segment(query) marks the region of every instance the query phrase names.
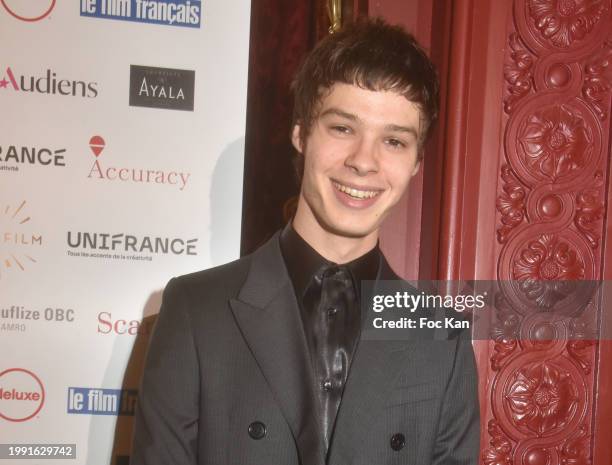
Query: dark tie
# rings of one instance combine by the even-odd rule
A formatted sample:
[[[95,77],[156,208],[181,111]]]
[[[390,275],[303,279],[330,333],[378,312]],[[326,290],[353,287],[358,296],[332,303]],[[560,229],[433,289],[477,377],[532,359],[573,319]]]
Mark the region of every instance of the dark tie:
[[[322,267],[312,278],[305,291],[303,303],[305,330],[315,376],[315,394],[319,402],[320,424],[327,450],[328,450],[355,346],[359,336],[360,326],[360,310],[355,285],[351,273],[347,267],[332,264]]]

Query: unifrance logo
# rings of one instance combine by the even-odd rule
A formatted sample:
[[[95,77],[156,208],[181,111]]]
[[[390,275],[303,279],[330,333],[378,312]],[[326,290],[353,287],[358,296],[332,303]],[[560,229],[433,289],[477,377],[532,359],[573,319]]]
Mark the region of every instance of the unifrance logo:
[[[0,3],[11,16],[19,20],[27,22],[34,22],[39,21],[49,16],[56,4],[56,0],[0,0]]]
[[[195,28],[199,28],[201,19],[201,0],[196,0],[80,0],[80,15],[84,17],[91,17],[105,19],[121,20],[170,26],[177,26]]]
[[[6,145],[4,146],[0,145],[0,171],[19,171],[20,166],[27,166],[36,165],[46,167],[66,167],[65,155],[66,148],[54,149],[43,147],[20,145]]]
[[[98,86],[97,82],[89,82],[78,80],[66,79],[58,76],[56,72],[51,69],[47,69],[42,75],[38,74],[36,75],[20,74],[16,72],[9,66],[2,71],[2,67],[0,67],[0,90],[5,91],[14,91],[28,93],[32,93],[89,98],[96,98],[98,95]]]
[[[113,182],[134,183],[150,185],[163,185],[167,186],[178,187],[180,191],[184,190],[190,178],[190,173],[175,171],[170,171],[155,169],[150,169],[119,166],[108,164],[102,160],[101,156],[107,145],[105,140],[102,136],[96,135],[90,138],[89,147],[94,159],[93,163],[88,173],[87,178],[99,181]]]
[[[30,228],[31,217],[27,213],[26,201],[24,200],[18,206],[6,205],[0,204],[0,279],[2,279],[7,270],[18,269],[23,272],[30,264],[38,262],[34,257],[36,251],[42,247],[43,243],[43,236],[38,232]]]
[[[67,412],[69,414],[128,416],[134,416],[138,395],[138,391],[134,389],[110,389],[77,387],[68,387]]]
[[[153,255],[197,256],[198,238],[187,239],[176,237],[162,237],[142,236],[120,233],[73,231],[67,231],[68,256],[75,257],[132,261],[153,261]]]
[[[194,107],[194,95],[195,71],[131,65],[130,70],[130,82],[129,105],[132,106],[178,110],[193,111]]]
[[[43,384],[39,377],[29,370],[22,368],[11,368],[0,372],[0,418],[12,422],[23,422],[32,419],[40,412],[43,407],[45,398],[45,392]]]

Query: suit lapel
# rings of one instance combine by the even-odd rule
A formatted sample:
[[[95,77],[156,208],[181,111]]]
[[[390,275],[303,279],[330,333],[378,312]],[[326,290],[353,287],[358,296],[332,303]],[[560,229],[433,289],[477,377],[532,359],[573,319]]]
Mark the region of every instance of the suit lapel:
[[[230,300],[231,307],[241,331],[282,411],[295,439],[303,465],[322,465],[324,461],[323,439],[318,427],[317,418],[312,412],[317,412],[312,369],[310,361],[298,306],[292,285],[281,254],[278,233],[252,255],[250,271],[237,299]]]

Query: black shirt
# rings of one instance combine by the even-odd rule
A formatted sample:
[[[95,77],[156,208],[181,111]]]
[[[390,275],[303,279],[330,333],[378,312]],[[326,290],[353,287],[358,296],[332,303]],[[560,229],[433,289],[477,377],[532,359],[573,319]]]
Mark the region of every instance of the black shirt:
[[[289,224],[281,233],[280,242],[282,252],[295,292],[299,306],[315,380],[315,395],[318,399],[320,426],[328,450],[352,358],[360,335],[361,315],[359,294],[362,280],[375,280],[379,268],[380,252],[378,246],[360,257],[346,264],[339,265],[325,259],[302,238]]]

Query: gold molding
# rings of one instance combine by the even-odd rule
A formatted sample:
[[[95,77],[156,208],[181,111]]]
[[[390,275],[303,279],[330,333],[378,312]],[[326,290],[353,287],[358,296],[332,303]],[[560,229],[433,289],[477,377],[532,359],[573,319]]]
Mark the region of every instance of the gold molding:
[[[340,30],[342,26],[342,0],[328,0],[327,7],[328,17],[329,15],[330,26],[328,32],[332,34]]]

